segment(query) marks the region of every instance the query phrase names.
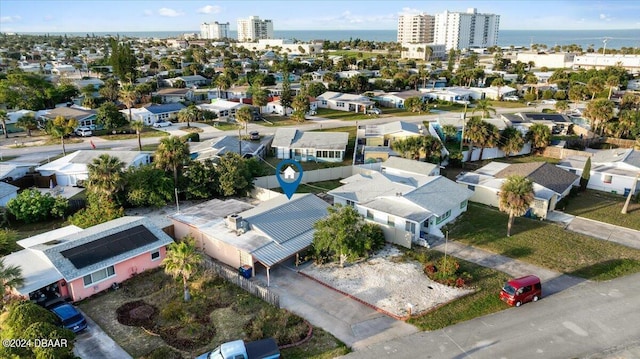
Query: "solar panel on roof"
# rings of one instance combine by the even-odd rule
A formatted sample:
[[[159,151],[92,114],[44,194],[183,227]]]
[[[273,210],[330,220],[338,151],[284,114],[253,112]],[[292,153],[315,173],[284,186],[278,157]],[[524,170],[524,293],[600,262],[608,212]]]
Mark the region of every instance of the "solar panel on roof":
[[[143,224],[138,226],[122,231],[79,246],[60,252],[66,258],[78,269],[80,269],[141,247],[156,241],[157,239]]]

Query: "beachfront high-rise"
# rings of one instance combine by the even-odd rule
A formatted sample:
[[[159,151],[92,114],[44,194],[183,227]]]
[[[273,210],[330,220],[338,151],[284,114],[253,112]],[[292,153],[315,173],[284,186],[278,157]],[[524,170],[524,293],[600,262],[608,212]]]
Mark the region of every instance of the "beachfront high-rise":
[[[423,14],[403,15],[399,16],[398,21],[397,42],[402,43],[432,43],[434,38],[434,16],[429,15],[422,13]]]
[[[216,21],[213,23],[202,23],[200,26],[200,38],[205,39],[224,39],[229,37],[229,29],[230,23],[219,23]]]
[[[260,39],[269,39],[273,38],[273,25],[272,20],[262,20],[257,16],[251,16],[247,19],[238,19],[237,23],[238,41],[244,42],[247,41],[256,41]]]
[[[434,38],[434,43],[441,44],[445,44],[446,50],[455,49],[483,48],[497,45],[498,40],[499,24],[500,15],[477,13],[476,8],[469,8],[466,13],[446,11],[435,15]]]

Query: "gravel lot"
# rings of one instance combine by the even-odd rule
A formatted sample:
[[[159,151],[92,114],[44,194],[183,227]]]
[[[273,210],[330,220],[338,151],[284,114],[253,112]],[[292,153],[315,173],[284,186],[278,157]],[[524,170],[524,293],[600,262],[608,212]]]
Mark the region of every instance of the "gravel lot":
[[[320,281],[360,299],[377,307],[399,316],[407,316],[407,307],[411,305],[413,314],[423,312],[471,292],[473,290],[449,287],[431,280],[423,273],[422,266],[417,262],[392,262],[391,258],[402,254],[397,248],[388,245],[384,249],[368,260],[340,268],[338,264],[334,263],[320,266],[313,264],[301,271]]]

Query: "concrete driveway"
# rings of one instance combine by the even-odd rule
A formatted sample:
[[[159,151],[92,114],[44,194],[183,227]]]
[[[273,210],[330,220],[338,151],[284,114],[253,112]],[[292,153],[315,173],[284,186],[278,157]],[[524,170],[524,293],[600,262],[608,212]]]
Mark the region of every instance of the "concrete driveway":
[[[632,248],[640,249],[640,231],[609,224],[581,217],[576,217],[564,228],[577,233],[617,243]]]
[[[418,332],[417,328],[409,324],[396,320],[352,299],[322,285],[298,273],[291,268],[280,265],[271,270],[270,289],[279,295],[281,307],[291,311],[308,320],[311,324],[320,327],[330,333],[350,347],[356,349]]]
[[[125,351],[112,339],[89,317],[84,312],[82,313],[85,317],[88,325],[87,329],[77,335],[73,351],[76,356],[85,359],[112,359],[116,358],[121,359],[132,359],[132,357]]]

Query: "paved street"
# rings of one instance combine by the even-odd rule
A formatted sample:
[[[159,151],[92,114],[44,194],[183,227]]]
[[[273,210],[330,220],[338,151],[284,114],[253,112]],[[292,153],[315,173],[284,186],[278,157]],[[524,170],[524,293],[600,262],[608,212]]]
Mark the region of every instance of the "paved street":
[[[112,359],[116,358],[121,359],[131,359],[132,357],[125,351],[111,338],[89,317],[84,313],[88,325],[87,329],[77,335],[74,348],[74,354],[81,358],[90,359]]]
[[[619,279],[600,283],[589,282],[573,287],[537,302],[528,304],[431,332],[421,332],[382,343],[375,344],[349,354],[345,358],[429,358],[433,359],[474,358],[638,358],[640,342],[640,273]]]

